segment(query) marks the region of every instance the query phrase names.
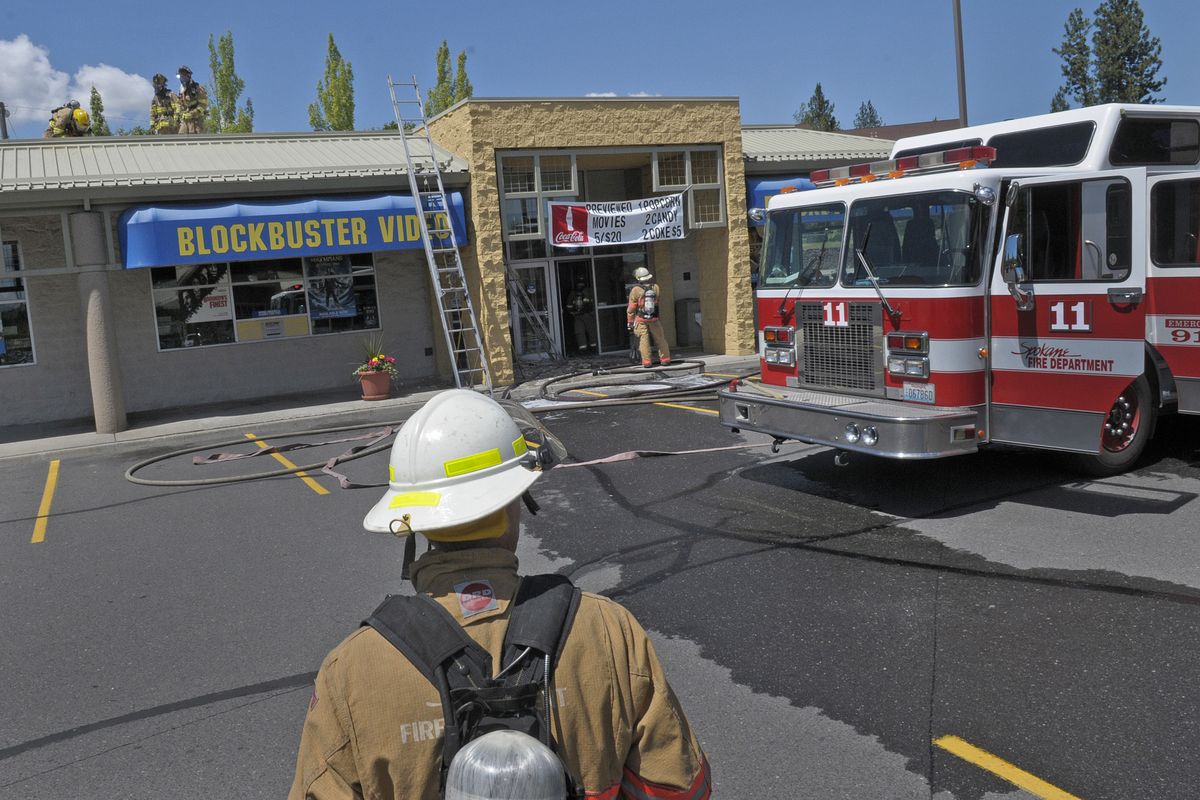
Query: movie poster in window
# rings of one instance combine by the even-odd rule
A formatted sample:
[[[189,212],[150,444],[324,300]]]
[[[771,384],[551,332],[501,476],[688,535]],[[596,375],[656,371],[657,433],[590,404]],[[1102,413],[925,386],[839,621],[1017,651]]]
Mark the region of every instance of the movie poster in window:
[[[186,315],[186,323],[193,324],[228,320],[232,319],[233,310],[229,285],[228,286],[204,287],[179,291],[180,303]]]
[[[352,270],[349,257],[337,255],[307,257],[308,278],[309,309],[310,319],[351,318],[358,314],[353,284]]]

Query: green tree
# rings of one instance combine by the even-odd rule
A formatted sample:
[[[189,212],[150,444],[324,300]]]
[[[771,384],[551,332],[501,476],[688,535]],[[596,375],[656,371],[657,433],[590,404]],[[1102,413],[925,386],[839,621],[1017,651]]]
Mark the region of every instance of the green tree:
[[[1153,96],[1165,86],[1166,79],[1156,77],[1162,65],[1160,39],[1151,36],[1144,22],[1144,15],[1137,0],[1106,0],[1095,10],[1096,30],[1093,39],[1097,92],[1101,102],[1161,103],[1163,98]]]
[[[136,125],[128,129],[124,128],[118,128],[115,135],[120,136],[147,136],[152,134],[152,131],[148,128],[140,125]]]
[[[208,41],[210,72],[213,82],[208,89],[209,109],[208,130],[214,133],[252,133],[254,112],[252,102],[249,98],[244,107],[239,108],[238,103],[246,83],[236,73],[232,32],[226,31],[215,44],[211,33]]]
[[[1163,99],[1154,95],[1166,85],[1166,78],[1157,77],[1162,65],[1160,39],[1150,36],[1138,0],[1103,0],[1094,13],[1094,20],[1088,19],[1080,8],[1073,9],[1065,23],[1062,45],[1052,50],[1062,58],[1061,71],[1065,80],[1051,104],[1051,109],[1065,108],[1068,98],[1083,106],[1114,102],[1137,103],[1160,103]]]
[[[353,90],[353,73],[351,63],[343,59],[334,41],[333,33],[329,33],[328,49],[325,61],[324,80],[317,83],[317,101],[308,106],[310,124],[315,131],[329,130],[348,131],[354,130],[355,104]]]
[[[1056,97],[1062,102],[1071,97],[1082,107],[1097,104],[1090,43],[1093,24],[1080,8],[1075,8],[1069,15],[1064,27],[1064,35],[1061,47],[1051,50],[1062,58],[1061,73],[1065,80]]]
[[[882,127],[884,123],[870,100],[861,104],[855,119],[854,124],[854,128],[869,128]]]
[[[1053,113],[1067,110],[1070,106],[1067,100],[1066,91],[1064,87],[1060,87],[1057,91],[1052,99],[1050,106],[1050,112]]]
[[[93,136],[111,136],[112,134],[103,113],[104,107],[102,98],[98,89],[93,84],[90,94],[90,131]]]
[[[467,75],[466,68],[467,55],[465,51],[460,51],[457,58],[457,68],[454,81],[453,98],[453,102],[456,103],[472,96],[473,92],[473,87]]]
[[[434,116],[452,105],[454,101],[454,85],[450,65],[450,53],[447,40],[443,40],[438,48],[436,56],[436,74],[435,85],[428,92],[424,113],[427,118]]]
[[[794,120],[798,123],[807,125],[814,130],[825,131],[835,131],[840,130],[840,126],[834,114],[834,104],[828,101],[823,92],[821,85],[818,81],[811,99],[794,114]]]

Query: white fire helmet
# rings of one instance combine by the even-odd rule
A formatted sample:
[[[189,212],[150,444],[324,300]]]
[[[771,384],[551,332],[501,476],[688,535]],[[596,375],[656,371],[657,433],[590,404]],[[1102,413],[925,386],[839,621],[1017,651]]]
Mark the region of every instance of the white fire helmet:
[[[526,734],[511,730],[496,730],[473,740],[457,753],[452,760],[446,777],[445,800],[563,800],[566,795],[566,779],[563,767],[557,756],[545,744]]]
[[[645,267],[638,267],[633,274],[635,279],[639,282],[650,282],[653,278],[652,273]]]
[[[488,526],[472,531],[469,525],[496,514],[522,495],[566,450],[527,412],[517,404],[502,405],[489,397],[469,390],[455,389],[438,393],[403,424],[391,448],[388,489],[363,520],[365,530],[381,533],[420,533],[432,539],[461,540],[502,536],[504,527]],[[531,450],[523,428],[539,432],[542,446]]]

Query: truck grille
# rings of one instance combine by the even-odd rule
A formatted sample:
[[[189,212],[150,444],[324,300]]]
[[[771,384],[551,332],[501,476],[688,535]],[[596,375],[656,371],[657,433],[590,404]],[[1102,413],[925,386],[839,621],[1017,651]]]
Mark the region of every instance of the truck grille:
[[[821,302],[800,302],[798,306],[800,370],[799,382],[801,386],[839,389],[883,395],[882,310],[877,303],[848,303],[848,326],[825,325],[825,311]]]

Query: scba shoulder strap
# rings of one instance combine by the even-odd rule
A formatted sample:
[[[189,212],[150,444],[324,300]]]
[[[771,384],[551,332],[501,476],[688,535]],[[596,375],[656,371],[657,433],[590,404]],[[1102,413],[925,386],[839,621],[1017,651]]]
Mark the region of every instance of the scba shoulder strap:
[[[472,739],[491,730],[512,729],[533,735],[555,750],[550,724],[554,712],[553,675],[580,603],[580,592],[564,575],[546,574],[523,577],[513,602],[503,650],[502,672],[494,679],[491,659],[487,652],[471,638],[453,616],[428,595],[409,596],[389,595],[363,624],[373,628],[404,655],[439,692],[445,721],[441,780],[457,752]]]

